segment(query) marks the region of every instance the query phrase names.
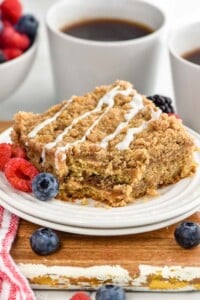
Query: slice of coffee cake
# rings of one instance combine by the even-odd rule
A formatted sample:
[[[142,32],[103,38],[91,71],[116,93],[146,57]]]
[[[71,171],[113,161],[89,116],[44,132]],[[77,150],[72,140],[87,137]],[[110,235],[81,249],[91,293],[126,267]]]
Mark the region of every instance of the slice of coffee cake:
[[[26,149],[28,158],[39,170],[51,172],[58,177],[60,184],[59,199],[66,200],[88,197],[104,202],[112,206],[123,206],[141,196],[156,193],[157,188],[176,182],[185,177],[189,176],[195,172],[195,164],[193,159],[194,143],[183,126],[181,121],[172,116],[163,113],[147,98],[137,93],[129,82],[117,81],[112,85],[97,87],[94,91],[83,96],[74,96],[69,100],[54,106],[42,114],[20,112],[15,115],[15,121],[11,135],[12,141]]]

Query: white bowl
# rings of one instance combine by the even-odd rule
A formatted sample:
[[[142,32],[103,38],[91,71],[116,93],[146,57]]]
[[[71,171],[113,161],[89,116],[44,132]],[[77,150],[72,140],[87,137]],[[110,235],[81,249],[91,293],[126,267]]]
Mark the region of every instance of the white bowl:
[[[0,102],[2,102],[8,98],[11,94],[17,90],[27,76],[30,70],[35,58],[36,53],[38,46],[38,37],[34,42],[32,46],[24,53],[20,56],[14,59],[4,63],[0,64]]]

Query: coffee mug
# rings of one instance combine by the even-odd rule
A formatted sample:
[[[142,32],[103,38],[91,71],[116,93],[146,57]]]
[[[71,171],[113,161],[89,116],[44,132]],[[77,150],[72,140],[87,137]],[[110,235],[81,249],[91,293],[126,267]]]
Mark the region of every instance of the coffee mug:
[[[183,120],[184,124],[199,132],[200,134],[200,119],[199,115],[200,107],[200,65],[195,64],[186,60],[183,56],[193,50],[200,48],[200,23],[194,23],[183,27],[178,29],[171,34],[169,41],[169,49],[171,66],[173,82],[175,98],[177,108],[177,112]]]
[[[70,97],[75,94],[80,95],[88,92],[96,86],[104,84],[109,84],[118,79],[127,80],[133,83],[136,89],[145,94],[152,94],[154,91],[154,86],[156,79],[156,72],[159,64],[160,42],[161,35],[165,24],[165,14],[157,7],[144,1],[132,0],[117,0],[113,1],[103,0],[63,0],[53,5],[47,12],[46,20],[55,85],[58,101]],[[119,19],[141,23],[152,28],[153,32],[143,37],[124,41],[97,41],[78,38],[61,32],[62,27],[85,20],[96,19],[102,18]]]

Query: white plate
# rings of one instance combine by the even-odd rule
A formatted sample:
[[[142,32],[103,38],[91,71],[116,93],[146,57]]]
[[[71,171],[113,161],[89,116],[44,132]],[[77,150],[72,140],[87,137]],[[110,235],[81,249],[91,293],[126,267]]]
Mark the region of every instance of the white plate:
[[[44,227],[48,227],[57,230],[76,234],[96,236],[116,236],[134,234],[142,233],[151,231],[163,228],[171,225],[183,220],[188,217],[190,216],[197,211],[199,207],[196,208],[178,217],[162,222],[154,224],[144,226],[128,228],[110,229],[102,229],[81,227],[64,225],[37,218],[30,215],[24,213],[19,210],[14,208],[5,202],[1,199],[0,198],[0,203],[4,208],[18,216],[28,221],[39,225]]]
[[[39,201],[30,194],[18,191],[11,187],[2,173],[0,177],[0,198],[6,203],[16,209],[28,215],[54,223],[64,225],[91,228],[119,228],[143,226],[163,222],[177,217],[186,214],[190,211],[194,210],[199,204],[200,190],[200,168],[198,167],[195,175],[189,178],[182,180],[176,184],[168,186],[169,187],[160,190],[160,196],[151,199],[141,201],[118,208],[99,208],[92,206],[84,206],[77,203],[69,203],[52,199],[51,201],[45,202]],[[200,136],[193,131],[188,129],[188,130],[195,140],[196,144],[200,147]],[[9,141],[9,130],[0,136],[0,142]],[[196,153],[196,159],[199,164],[200,161],[200,155]]]

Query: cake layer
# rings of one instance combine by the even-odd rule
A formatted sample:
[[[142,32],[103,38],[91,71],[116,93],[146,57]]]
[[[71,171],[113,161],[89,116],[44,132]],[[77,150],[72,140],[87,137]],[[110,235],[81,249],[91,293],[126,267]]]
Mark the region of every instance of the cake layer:
[[[60,190],[58,198],[65,200],[72,200],[76,198],[92,197],[96,200],[104,202],[112,206],[121,206],[133,201],[137,198],[147,194],[153,195],[159,187],[174,183],[183,178],[189,176],[195,172],[195,164],[193,160],[194,143],[183,126],[181,121],[172,116],[163,113],[150,101],[145,97],[137,93],[129,82],[117,81],[113,85],[98,87],[92,92],[84,96],[76,96],[53,107],[43,114],[36,114],[20,112],[15,117],[15,122],[11,136],[14,143],[18,144],[26,149],[28,158],[39,170],[51,172],[58,177],[60,184]]]

